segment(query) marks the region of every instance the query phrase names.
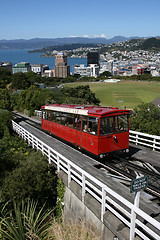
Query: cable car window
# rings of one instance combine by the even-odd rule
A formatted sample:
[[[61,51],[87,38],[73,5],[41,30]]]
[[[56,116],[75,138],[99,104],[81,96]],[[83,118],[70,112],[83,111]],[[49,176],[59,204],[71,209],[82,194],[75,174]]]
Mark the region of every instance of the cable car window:
[[[56,123],[60,124],[61,120],[62,114],[61,112],[56,112]]]
[[[99,118],[97,117],[89,117],[88,121],[89,133],[96,135],[97,135],[98,130],[98,126]]]
[[[82,128],[84,132],[88,132],[88,117],[84,116],[83,115],[83,119]]]
[[[82,128],[84,133],[85,132],[92,134],[97,135],[98,130],[98,126],[99,118],[95,117],[87,117],[83,116],[83,123]]]
[[[120,116],[116,116],[115,119],[115,133],[124,132],[124,131],[128,131],[128,119],[127,115],[118,115]]]
[[[76,129],[78,124],[78,116],[74,114],[73,117],[73,128]]]
[[[67,121],[67,113],[62,113],[61,122],[62,125],[66,125]]]
[[[46,112],[44,111],[42,111],[42,119],[46,119]]]
[[[114,132],[114,117],[104,117],[102,118],[101,119],[100,129],[100,133],[101,137],[103,135],[113,134]]]
[[[64,125],[68,127],[73,128],[73,123],[74,115],[69,113],[65,114],[67,113],[62,114],[65,116],[64,123]]]
[[[76,125],[76,128],[79,132],[81,129],[81,122],[82,116],[78,115],[76,116],[75,114],[74,124],[74,128]]]
[[[45,119],[48,120],[48,111],[45,111]]]
[[[48,111],[48,121],[51,121],[52,117],[52,111]]]
[[[56,112],[54,111],[52,111],[52,122],[56,122]]]

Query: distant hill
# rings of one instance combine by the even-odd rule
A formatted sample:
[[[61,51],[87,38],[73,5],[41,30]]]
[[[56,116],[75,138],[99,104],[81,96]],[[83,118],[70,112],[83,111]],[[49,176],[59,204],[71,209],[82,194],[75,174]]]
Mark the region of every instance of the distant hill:
[[[132,51],[139,50],[156,51],[160,51],[160,37],[153,37],[146,39],[147,38],[142,38],[132,39],[125,41],[120,42],[120,44],[118,43],[114,43],[106,46],[102,46],[100,50],[100,53],[103,53],[107,51],[110,52],[119,50],[122,51]]]
[[[90,43],[90,44],[77,43],[75,44],[69,44],[59,45],[49,46],[41,49],[37,49],[28,51],[30,53],[38,52],[41,53],[52,52],[54,50],[58,51],[71,50],[79,48],[95,48],[99,46],[102,46],[102,44],[94,44]]]
[[[160,50],[160,38],[150,38],[146,39],[143,43],[142,42],[141,49],[146,50]]]
[[[90,38],[78,37],[60,38],[36,38],[28,40],[23,39],[9,40],[0,40],[0,49],[38,49],[47,47],[52,46],[70,44],[111,44],[117,42],[125,41],[129,39],[137,38],[139,37],[132,37],[128,38],[121,36],[116,36],[110,39],[102,38]]]

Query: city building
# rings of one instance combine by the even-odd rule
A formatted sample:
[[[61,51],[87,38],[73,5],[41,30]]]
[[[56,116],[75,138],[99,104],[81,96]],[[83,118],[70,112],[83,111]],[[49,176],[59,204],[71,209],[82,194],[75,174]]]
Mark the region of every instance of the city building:
[[[74,67],[74,74],[78,74],[82,77],[98,77],[99,75],[99,66],[95,64],[91,64],[88,66],[86,68],[84,64],[82,64],[80,65],[78,67],[78,65]]]
[[[48,65],[40,64],[31,64],[31,71],[35,72],[37,74],[41,75],[45,70],[49,70],[49,66]]]
[[[132,66],[132,75],[140,75],[144,74],[144,66],[142,65],[138,65],[136,66]]]
[[[101,61],[100,64],[100,73],[102,73],[106,71],[109,71],[111,74],[113,71],[113,60],[108,60],[110,61]]]
[[[144,74],[144,68],[140,66],[137,66],[137,75],[140,75]]]
[[[95,52],[88,52],[87,57],[87,66],[91,65],[89,64],[94,64],[99,65],[99,58],[100,60],[99,56],[99,52],[97,51]]]
[[[12,63],[8,62],[0,62],[0,68],[3,68],[8,69],[12,74]]]
[[[137,75],[137,66],[132,66],[132,75]]]
[[[67,65],[67,55],[65,53],[61,52],[56,55],[54,70],[53,73],[54,73],[54,77],[57,77],[64,78],[70,75],[70,67],[71,66]]]
[[[30,64],[27,62],[20,62],[22,63],[18,63],[14,65],[16,66],[12,67],[12,70],[13,74],[18,72],[22,72],[25,73],[31,70]]]
[[[42,73],[42,77],[53,77],[53,71],[51,70],[44,70]]]

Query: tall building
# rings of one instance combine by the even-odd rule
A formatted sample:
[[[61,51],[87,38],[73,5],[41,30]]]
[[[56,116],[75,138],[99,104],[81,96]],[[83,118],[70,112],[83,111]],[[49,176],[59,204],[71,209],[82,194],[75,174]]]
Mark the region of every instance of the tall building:
[[[87,57],[87,66],[89,66],[91,64],[95,64],[99,65],[99,52],[98,51],[96,52],[88,52]]]
[[[67,66],[67,55],[65,53],[61,52],[56,55],[55,64],[56,65],[63,63],[65,63]]]
[[[59,77],[64,78],[70,75],[70,67],[71,66],[67,65],[67,55],[64,53],[61,52],[57,54],[56,57],[55,62],[54,73],[54,77]]]

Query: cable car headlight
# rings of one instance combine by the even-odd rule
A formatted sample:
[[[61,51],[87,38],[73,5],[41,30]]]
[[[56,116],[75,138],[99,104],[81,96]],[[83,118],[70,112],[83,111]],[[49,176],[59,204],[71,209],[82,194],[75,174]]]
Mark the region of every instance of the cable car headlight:
[[[115,137],[114,135],[113,138],[116,142],[117,138],[116,135]]]

